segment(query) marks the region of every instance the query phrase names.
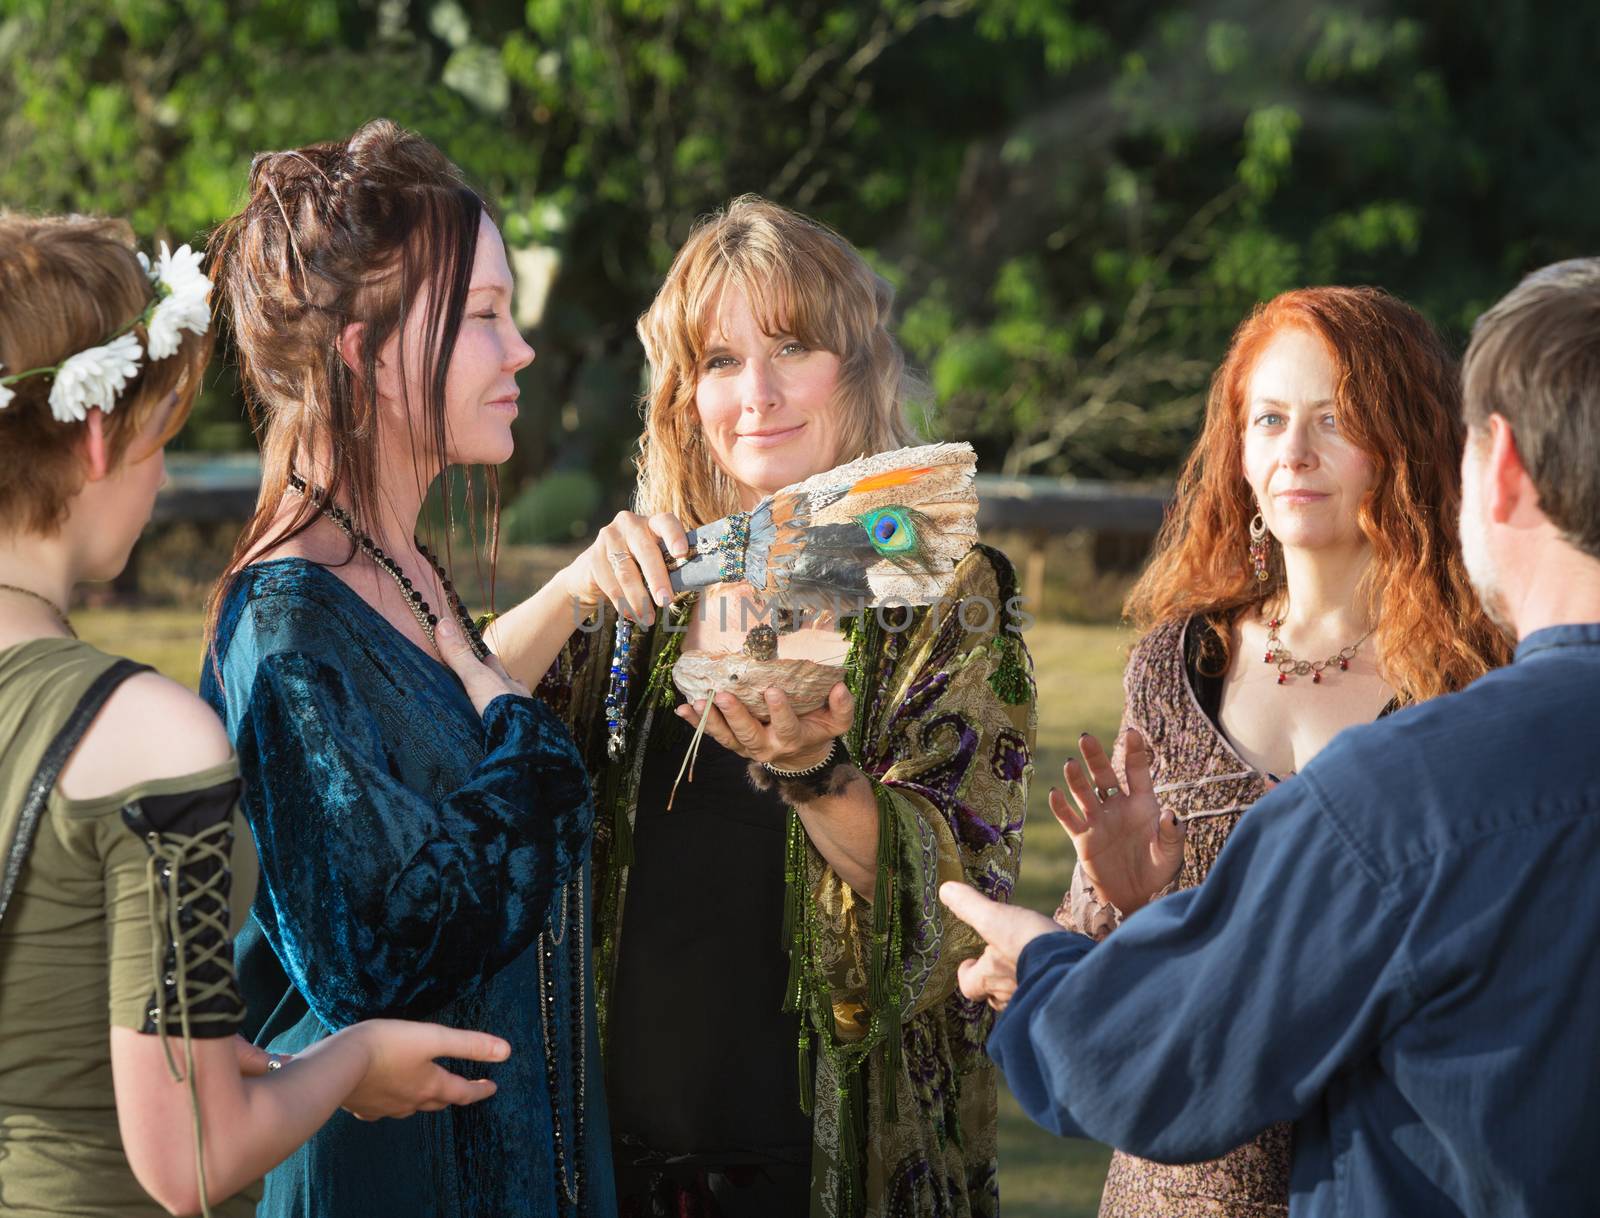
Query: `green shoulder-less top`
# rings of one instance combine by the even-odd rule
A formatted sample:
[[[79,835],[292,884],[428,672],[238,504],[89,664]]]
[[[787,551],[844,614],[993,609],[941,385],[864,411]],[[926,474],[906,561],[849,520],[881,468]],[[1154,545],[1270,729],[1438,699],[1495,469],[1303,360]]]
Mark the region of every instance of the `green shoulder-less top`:
[[[230,937],[247,910],[255,885],[255,850],[238,817],[238,765],[232,760],[200,773],[142,784],[103,798],[76,802],[52,791],[0,924],[0,1212],[21,1216],[144,1216],[164,1213],[138,1186],[123,1152],[117,1121],[107,1025],[168,1036],[172,1063],[184,1070],[183,1025],[194,1038],[231,1036],[244,1015],[231,967]],[[75,640],[45,639],[0,650],[0,809],[15,814],[47,748],[85,691],[116,659]],[[249,1215],[254,1200],[241,1196],[211,1210],[214,1215]]]

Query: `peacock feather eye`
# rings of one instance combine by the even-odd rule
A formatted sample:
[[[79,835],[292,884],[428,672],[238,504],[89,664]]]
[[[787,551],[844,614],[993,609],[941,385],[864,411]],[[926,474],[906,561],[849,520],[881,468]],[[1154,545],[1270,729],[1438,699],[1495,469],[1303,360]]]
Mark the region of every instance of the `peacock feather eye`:
[[[907,509],[897,506],[888,506],[855,517],[867,533],[875,550],[880,554],[891,555],[904,554],[914,549],[917,544],[916,532]]]

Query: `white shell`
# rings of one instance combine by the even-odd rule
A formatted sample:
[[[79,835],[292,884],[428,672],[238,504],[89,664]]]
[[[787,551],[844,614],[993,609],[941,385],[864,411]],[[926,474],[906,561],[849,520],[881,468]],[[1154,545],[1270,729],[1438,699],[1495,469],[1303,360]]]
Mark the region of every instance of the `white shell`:
[[[723,691],[734,693],[752,715],[762,722],[768,722],[769,711],[763,695],[768,687],[777,687],[787,693],[795,713],[804,714],[823,706],[832,687],[845,678],[844,667],[795,658],[778,658],[764,661],[752,659],[739,652],[685,651],[674,665],[672,674],[675,685],[691,703]]]

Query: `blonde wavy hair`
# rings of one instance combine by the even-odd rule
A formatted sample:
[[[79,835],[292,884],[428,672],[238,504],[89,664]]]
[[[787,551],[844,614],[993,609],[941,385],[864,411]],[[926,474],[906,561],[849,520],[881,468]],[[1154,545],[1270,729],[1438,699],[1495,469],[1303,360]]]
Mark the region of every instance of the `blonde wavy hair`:
[[[637,328],[650,366],[650,384],[643,405],[645,424],[638,455],[635,509],[643,515],[669,511],[691,528],[740,510],[739,486],[714,460],[699,421],[695,400],[700,368],[723,296],[730,288],[744,293],[765,334],[785,333],[812,348],[833,352],[842,361],[834,404],[842,415],[839,451],[829,455],[829,465],[918,442],[906,412],[906,402],[927,398],[921,381],[907,369],[902,351],[888,329],[895,291],[845,239],[821,224],[755,195],[744,195],[699,222],[678,253],[650,308],[640,317]]]

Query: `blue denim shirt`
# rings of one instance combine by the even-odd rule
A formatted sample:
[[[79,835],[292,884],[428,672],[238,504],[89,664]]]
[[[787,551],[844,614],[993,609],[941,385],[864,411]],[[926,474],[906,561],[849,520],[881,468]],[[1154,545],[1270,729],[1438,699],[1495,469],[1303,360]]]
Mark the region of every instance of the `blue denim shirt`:
[[[1513,663],[1461,691],[1344,732],[1296,777],[1271,792],[1244,815],[1203,885],[1152,903],[1100,944],[1067,932],[1039,937],[1020,956],[1018,992],[990,1035],[989,1048],[1026,1112],[1054,1132],[1092,1137],[1158,1162],[1212,1159],[1278,1121],[1296,1122],[1290,1208],[1292,1218],[1459,1215],[1549,1218],[1600,1214],[1600,745],[1600,624],[1549,627],[1524,639]]]

